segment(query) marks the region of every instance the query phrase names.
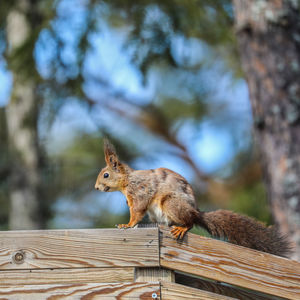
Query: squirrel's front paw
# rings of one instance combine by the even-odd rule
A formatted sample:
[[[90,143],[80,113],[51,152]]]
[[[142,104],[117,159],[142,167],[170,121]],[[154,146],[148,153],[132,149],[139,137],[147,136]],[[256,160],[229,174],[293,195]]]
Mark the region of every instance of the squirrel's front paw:
[[[120,229],[126,229],[131,227],[127,224],[119,224],[116,226]]]

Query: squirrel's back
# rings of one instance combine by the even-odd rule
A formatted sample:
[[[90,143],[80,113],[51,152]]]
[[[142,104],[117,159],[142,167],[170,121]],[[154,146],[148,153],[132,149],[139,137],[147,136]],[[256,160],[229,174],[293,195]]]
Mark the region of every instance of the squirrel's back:
[[[196,203],[192,188],[185,178],[179,174],[173,171],[166,168],[156,168],[158,169],[142,170],[135,170],[129,174],[128,181],[127,191],[136,195],[140,198],[149,197],[149,201],[153,200],[158,199],[171,192],[173,197],[180,198],[184,201],[188,201],[194,206],[196,207]],[[139,197],[138,193],[142,194]]]

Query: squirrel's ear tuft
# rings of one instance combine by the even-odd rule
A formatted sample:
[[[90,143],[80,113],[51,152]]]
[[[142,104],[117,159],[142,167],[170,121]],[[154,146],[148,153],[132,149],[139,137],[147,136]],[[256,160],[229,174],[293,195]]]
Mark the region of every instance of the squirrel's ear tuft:
[[[105,158],[110,157],[108,156],[115,155],[116,157],[116,152],[115,147],[111,144],[107,138],[105,138],[104,141],[104,150]]]
[[[109,166],[114,170],[118,172],[121,164],[116,153],[116,151],[114,147],[109,141],[108,139],[104,139],[104,148],[105,160],[108,166]]]

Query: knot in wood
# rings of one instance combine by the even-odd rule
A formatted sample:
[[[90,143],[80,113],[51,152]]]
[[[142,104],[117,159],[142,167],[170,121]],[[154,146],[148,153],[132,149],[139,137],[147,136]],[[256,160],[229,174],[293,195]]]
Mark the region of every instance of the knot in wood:
[[[25,252],[22,250],[17,251],[13,256],[13,259],[14,263],[18,264],[22,264],[24,262],[25,258]]]

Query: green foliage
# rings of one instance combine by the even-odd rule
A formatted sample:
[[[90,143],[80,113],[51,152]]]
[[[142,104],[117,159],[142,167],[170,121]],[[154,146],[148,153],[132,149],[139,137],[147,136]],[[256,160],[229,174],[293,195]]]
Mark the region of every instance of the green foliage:
[[[6,18],[8,13],[14,6],[16,2],[16,0],[12,0],[10,1],[1,1],[0,4],[0,57],[2,56],[6,46],[5,40],[6,34],[5,25],[6,27]]]
[[[271,216],[269,207],[267,201],[265,188],[261,182],[257,182],[251,186],[246,188],[244,187],[239,188],[233,195],[233,197],[229,205],[229,209],[251,216],[268,224],[271,224]]]
[[[16,76],[21,76],[22,80],[26,80],[35,78],[39,78],[38,74],[35,67],[35,61],[33,55],[36,40],[40,31],[35,29],[34,31],[22,45],[10,53],[7,57],[8,68],[16,74],[19,74]]]
[[[191,119],[200,120],[207,113],[205,105],[202,101],[195,99],[190,100],[192,101],[183,101],[179,99],[173,98],[163,98],[158,104],[161,111],[165,113],[165,118],[167,119],[169,124],[173,124],[181,120]]]
[[[94,226],[98,228],[109,228],[113,227],[118,224],[127,224],[129,220],[129,212],[128,212],[124,214],[114,214],[113,212],[103,209],[105,210],[100,211],[98,216],[94,220]]]
[[[1,155],[0,156],[0,208],[1,206],[0,213],[0,229],[7,229],[8,220],[9,202],[7,201],[8,197],[8,181],[7,179],[9,175],[10,171],[10,159],[8,146],[7,139],[7,130],[6,125],[5,110],[2,108],[0,108],[0,151]]]

